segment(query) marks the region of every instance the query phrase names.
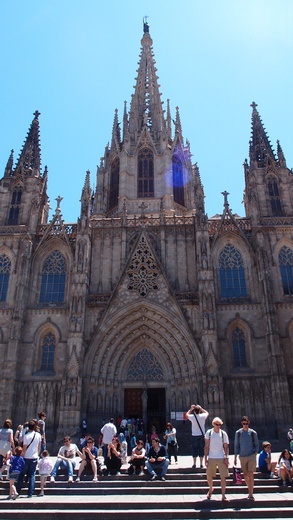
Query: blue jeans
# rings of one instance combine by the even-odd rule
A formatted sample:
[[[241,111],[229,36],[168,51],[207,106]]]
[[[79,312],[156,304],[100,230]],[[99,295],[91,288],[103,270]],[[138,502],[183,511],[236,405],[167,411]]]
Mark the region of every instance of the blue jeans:
[[[69,477],[73,477],[73,471],[75,467],[75,461],[72,459],[67,459],[66,461],[62,459],[57,459],[54,466],[54,467],[52,471],[51,476],[56,477],[59,467],[65,468],[65,469],[67,472]]]
[[[22,470],[19,475],[17,482],[16,489],[17,489],[17,493],[20,494],[21,489],[23,482],[24,475],[28,475],[27,476],[29,480],[28,487],[28,496],[29,496],[33,495],[35,488],[35,480],[36,470],[38,459],[30,459],[24,458],[25,464]]]
[[[149,461],[146,462],[146,466],[148,470],[151,475],[155,475],[157,474],[156,471],[158,468],[162,469],[161,476],[165,476],[166,473],[169,465],[169,459],[165,459],[165,460],[158,463],[152,463]]]

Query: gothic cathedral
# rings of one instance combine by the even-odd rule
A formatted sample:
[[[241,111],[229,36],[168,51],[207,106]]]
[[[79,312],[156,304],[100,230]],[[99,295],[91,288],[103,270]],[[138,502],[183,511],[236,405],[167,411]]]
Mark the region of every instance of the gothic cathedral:
[[[47,412],[47,431],[52,443],[64,434],[77,432],[83,417],[87,418],[89,431],[99,432],[103,421],[112,416],[142,417],[147,425],[154,422],[162,432],[166,420],[172,420],[178,430],[183,429],[182,413],[198,401],[210,414],[222,417],[230,434],[238,427],[241,414],[249,415],[260,437],[278,438],[292,425],[293,357],[293,173],[287,166],[280,142],[275,155],[256,106],[252,102],[252,127],[248,161],[244,162],[244,189],[245,218],[231,213],[226,191],[222,213],[210,218],[205,213],[204,190],[197,164],[192,164],[189,142],[184,141],[178,107],[172,119],[169,104],[163,109],[148,24],[144,24],[137,77],[129,108],[125,104],[121,126],[115,110],[111,141],[98,168],[96,190],[90,189],[90,172],[86,173],[78,222],[66,225],[62,218],[60,196],[52,219],[48,223],[47,168],[42,172],[40,166],[39,112],[35,114],[16,165],[11,152],[0,185],[0,308],[1,418],[12,417],[14,425],[36,416],[41,408]]]

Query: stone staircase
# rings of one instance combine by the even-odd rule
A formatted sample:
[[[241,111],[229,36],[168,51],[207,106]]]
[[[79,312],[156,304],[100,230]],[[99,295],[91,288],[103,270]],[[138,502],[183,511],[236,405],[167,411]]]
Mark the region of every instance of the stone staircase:
[[[114,520],[128,520],[134,518],[153,520],[166,519],[174,520],[196,518],[246,519],[263,518],[293,518],[293,488],[279,486],[278,480],[256,479],[254,503],[247,500],[247,490],[245,485],[234,485],[231,472],[227,484],[227,493],[230,503],[222,503],[219,477],[214,482],[214,493],[211,500],[206,500],[207,486],[205,471],[200,469],[180,468],[173,465],[169,467],[166,482],[158,481],[150,482],[148,477],[129,476],[123,471],[121,476],[109,477],[101,477],[99,483],[93,483],[90,475],[83,475],[81,483],[68,484],[66,476],[60,476],[56,482],[47,484],[44,497],[36,497],[39,490],[39,478],[36,479],[36,495],[31,499],[26,498],[26,485],[24,485],[21,497],[16,500],[7,500],[9,485],[8,481],[0,481],[0,519],[5,520],[15,519],[28,520],[65,520],[69,519],[90,520],[97,519]]]

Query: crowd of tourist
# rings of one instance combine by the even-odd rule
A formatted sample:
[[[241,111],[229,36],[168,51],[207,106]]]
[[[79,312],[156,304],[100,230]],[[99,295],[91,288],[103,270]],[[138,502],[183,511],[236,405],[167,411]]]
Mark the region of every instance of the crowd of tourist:
[[[129,475],[135,474],[139,476],[149,474],[151,481],[159,480],[165,481],[168,468],[174,457],[174,462],[178,465],[178,446],[176,429],[169,421],[162,435],[165,444],[161,441],[154,425],[150,435],[145,435],[143,422],[139,419],[118,419],[116,427],[113,417],[104,424],[96,446],[94,438],[87,433],[86,421],[84,418],[82,429],[83,435],[77,447],[69,435],[65,435],[54,464],[46,447],[45,412],[39,412],[38,418],[18,426],[13,435],[12,420],[6,419],[0,432],[0,479],[9,478],[9,498],[14,500],[20,495],[24,480],[28,483],[27,492],[28,499],[32,497],[35,491],[35,478],[38,471],[40,478],[40,490],[38,496],[44,496],[44,491],[48,478],[53,484],[58,475],[58,469],[63,470],[68,477],[68,483],[74,483],[74,471],[79,458],[79,466],[75,482],[79,482],[85,470],[92,472],[92,480],[95,484],[104,475],[120,475],[122,464],[130,463],[127,471]],[[185,416],[191,423],[193,468],[196,468],[197,457],[202,470],[205,464],[208,487],[207,499],[210,500],[214,492],[213,483],[218,468],[220,476],[222,500],[227,502],[226,491],[226,480],[229,475],[229,439],[227,433],[222,429],[223,421],[217,416],[212,421],[212,427],[206,431],[205,422],[210,414],[199,405],[191,405]],[[256,431],[250,427],[250,422],[247,416],[241,418],[241,427],[235,432],[234,443],[234,468],[237,468],[238,457],[248,491],[248,499],[253,501],[254,477],[257,466],[257,457],[259,450],[259,439]],[[263,478],[279,478],[282,486],[290,485],[293,480],[293,457],[291,452],[293,441],[293,429],[288,430],[289,449],[283,449],[277,462],[271,460],[271,445],[269,441],[262,442],[262,449],[258,457],[258,468]]]

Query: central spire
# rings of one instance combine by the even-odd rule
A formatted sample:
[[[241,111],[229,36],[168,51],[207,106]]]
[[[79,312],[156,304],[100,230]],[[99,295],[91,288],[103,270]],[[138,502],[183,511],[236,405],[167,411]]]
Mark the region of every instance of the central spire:
[[[154,56],[152,48],[153,41],[149,33],[149,27],[145,17],[143,26],[144,32],[141,42],[142,47],[140,57],[139,65],[134,94],[133,94],[130,108],[129,129],[130,134],[140,133],[145,126],[149,128],[155,138],[156,139],[165,127],[165,124],[161,100],[161,95],[159,91],[158,77],[156,71]]]

